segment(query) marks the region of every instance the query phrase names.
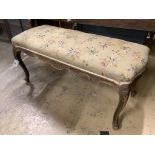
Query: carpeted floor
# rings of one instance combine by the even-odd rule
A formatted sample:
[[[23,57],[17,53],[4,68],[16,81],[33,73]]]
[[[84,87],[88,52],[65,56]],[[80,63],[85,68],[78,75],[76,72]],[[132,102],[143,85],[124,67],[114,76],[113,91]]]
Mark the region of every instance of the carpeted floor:
[[[109,131],[109,134],[155,134],[155,48],[150,54],[148,68],[143,77],[139,81],[137,86],[138,94],[134,98],[130,97],[127,105],[122,114],[122,128],[119,130],[112,130],[112,117],[118,102],[118,93],[115,88],[102,84],[96,82],[92,82],[78,76],[68,71],[58,71],[53,69],[49,66],[36,58],[32,58],[24,54],[24,61],[30,72],[31,85],[27,85],[24,80],[24,75],[23,71],[19,66],[13,65],[13,58],[10,44],[6,43],[0,42],[0,134],[100,134],[100,131]]]

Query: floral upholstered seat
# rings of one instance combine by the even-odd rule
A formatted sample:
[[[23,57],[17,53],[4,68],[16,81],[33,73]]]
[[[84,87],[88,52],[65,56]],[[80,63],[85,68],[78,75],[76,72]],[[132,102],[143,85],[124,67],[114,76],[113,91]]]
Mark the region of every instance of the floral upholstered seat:
[[[17,46],[21,46],[30,50],[36,51],[41,54],[54,58],[66,63],[88,71],[114,80],[118,82],[128,82],[134,80],[135,76],[141,73],[144,69],[148,60],[149,48],[143,45],[122,40],[98,35],[81,32],[73,30],[60,28],[46,25],[36,27],[26,31],[14,37],[12,40],[13,45]]]

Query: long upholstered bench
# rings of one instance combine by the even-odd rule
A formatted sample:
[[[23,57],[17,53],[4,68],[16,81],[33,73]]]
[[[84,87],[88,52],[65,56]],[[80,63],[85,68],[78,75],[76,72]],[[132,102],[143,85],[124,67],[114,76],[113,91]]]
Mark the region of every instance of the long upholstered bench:
[[[131,96],[135,94],[135,84],[137,80],[145,70],[148,60],[149,48],[143,45],[118,39],[92,34],[82,32],[74,30],[66,29],[52,26],[44,25],[38,27],[32,28],[23,32],[12,38],[13,51],[15,59],[18,60],[19,64],[23,69],[26,75],[25,80],[29,83],[29,73],[26,67],[21,58],[21,51],[22,51],[32,56],[36,56],[50,63],[54,67],[58,69],[69,69],[77,72],[84,73],[90,77],[90,78],[99,80],[103,82],[117,87],[119,91],[119,102],[113,116],[113,128],[117,130],[120,126],[119,120],[121,111],[125,106],[127,102],[130,92],[131,92]]]

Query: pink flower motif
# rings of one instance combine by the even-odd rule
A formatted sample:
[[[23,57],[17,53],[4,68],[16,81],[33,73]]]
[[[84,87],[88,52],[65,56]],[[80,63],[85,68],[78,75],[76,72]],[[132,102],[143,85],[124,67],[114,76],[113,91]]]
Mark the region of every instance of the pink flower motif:
[[[47,42],[50,44],[56,43],[55,42],[55,40],[51,39],[50,38]]]
[[[101,65],[104,67],[107,67],[108,65],[108,61],[106,59],[103,59],[102,63],[101,61]]]
[[[77,57],[81,56],[80,55],[80,52],[79,51],[75,51],[76,58]]]

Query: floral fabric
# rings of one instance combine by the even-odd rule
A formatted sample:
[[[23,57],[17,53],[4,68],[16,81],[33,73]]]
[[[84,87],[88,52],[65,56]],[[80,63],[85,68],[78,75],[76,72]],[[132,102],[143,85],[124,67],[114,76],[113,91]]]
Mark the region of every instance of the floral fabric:
[[[140,73],[144,69],[146,65],[148,60],[149,48],[143,45],[122,40],[98,35],[81,32],[73,30],[60,28],[52,26],[44,25],[42,26],[36,27],[28,30],[16,36],[12,40],[12,42],[15,46],[18,45],[37,52],[59,60],[72,65],[94,73],[114,80],[118,82],[128,82],[134,79],[136,75]]]

